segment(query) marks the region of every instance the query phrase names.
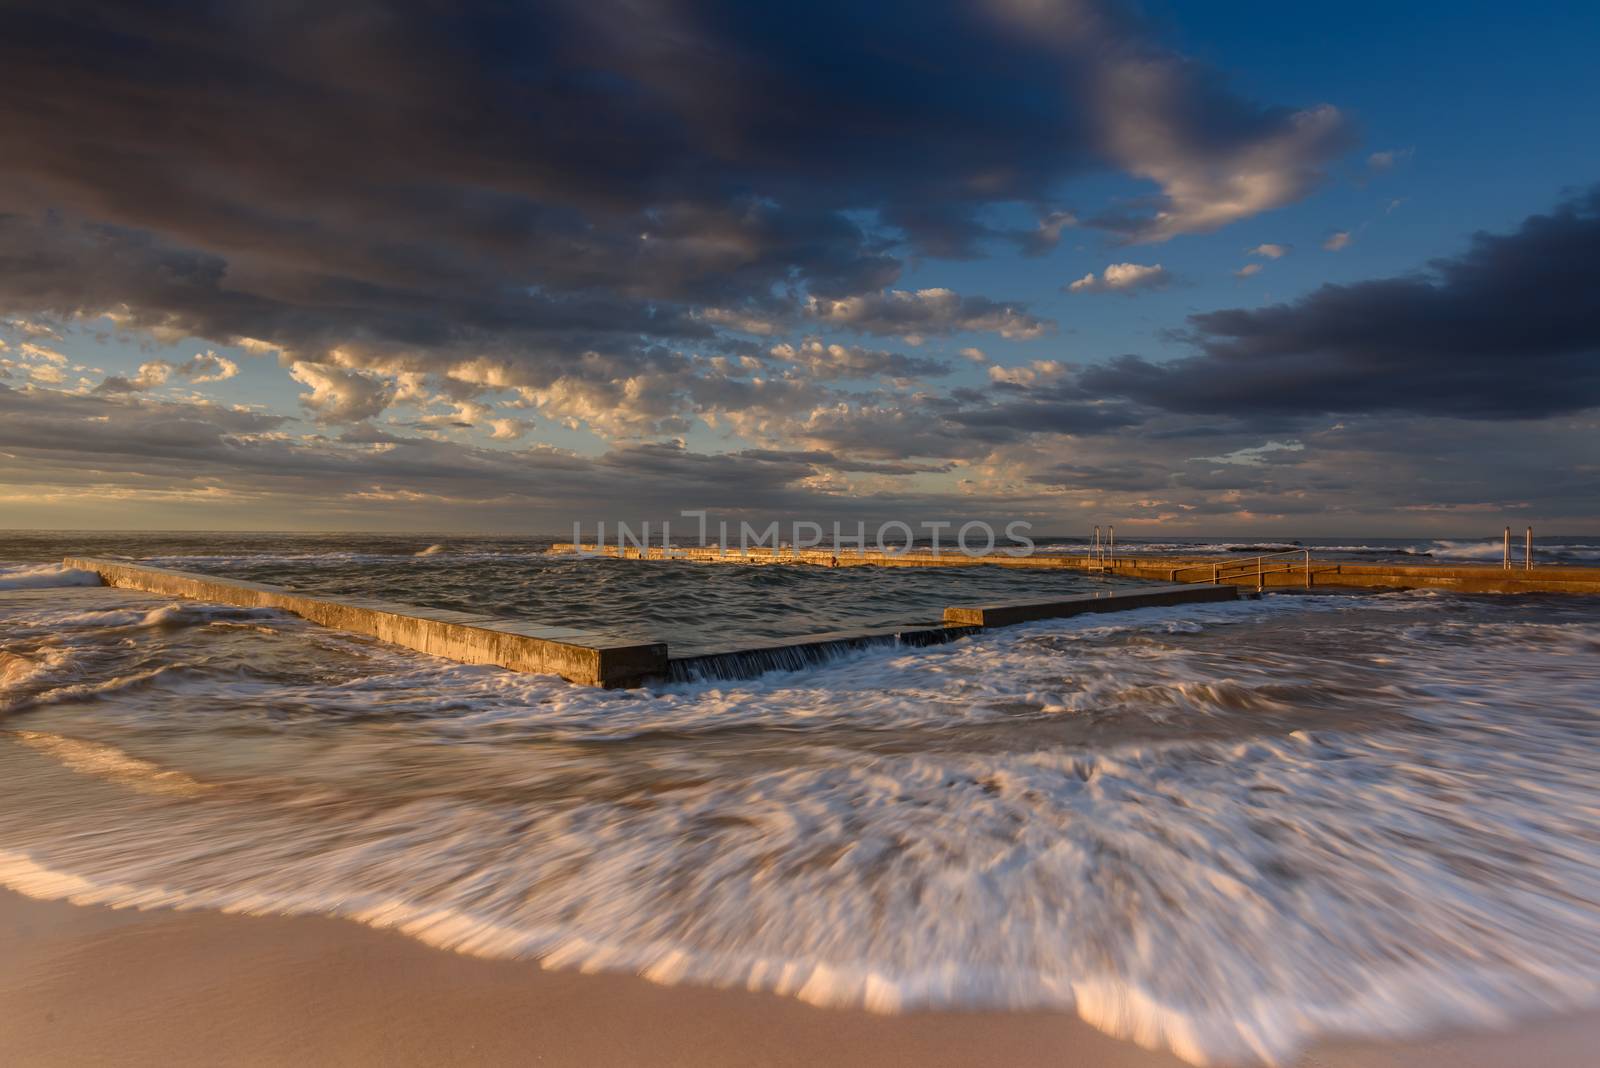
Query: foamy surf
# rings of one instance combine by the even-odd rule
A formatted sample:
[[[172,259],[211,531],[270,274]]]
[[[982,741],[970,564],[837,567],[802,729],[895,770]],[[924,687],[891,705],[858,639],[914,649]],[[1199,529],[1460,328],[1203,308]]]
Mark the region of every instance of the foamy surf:
[[[187,775],[132,756],[114,746],[80,740],[38,731],[16,730],[9,733],[18,741],[61,762],[65,766],[78,773],[111,781],[137,792],[165,796],[193,796],[212,788]]]
[[[296,878],[269,888],[244,879],[196,889],[164,882],[84,877],[20,852],[0,852],[0,883],[33,896],[123,908],[204,908],[239,914],[332,915],[406,935],[437,948],[485,958],[537,960],[549,968],[628,971],[665,985],[691,983],[774,993],[826,1008],[860,1008],[880,1013],[953,1008],[1070,1010],[1098,1029],[1201,1065],[1254,1060],[1283,1064],[1308,1042],[1333,1034],[1400,1037],[1440,1025],[1493,1026],[1524,1013],[1591,1006],[1600,990],[1589,963],[1593,934],[1571,945],[1572,929],[1545,932],[1523,925],[1517,937],[1536,938],[1545,956],[1533,970],[1483,963],[1474,947],[1447,940],[1457,956],[1442,970],[1438,960],[1415,960],[1413,949],[1361,962],[1306,953],[1287,973],[1298,987],[1285,993],[1281,941],[1327,934],[1275,911],[1248,878],[1221,868],[1174,868],[1166,890],[1213,919],[1241,912],[1250,922],[1224,925],[1204,940],[1208,974],[1175,986],[1166,974],[1194,950],[1193,915],[1166,917],[1153,928],[1147,906],[1117,914],[1135,926],[1120,950],[1122,972],[1097,964],[1106,948],[1091,938],[1079,953],[1060,954],[1051,947],[1071,942],[1071,907],[1045,941],[1027,895],[1006,895],[985,906],[984,870],[994,870],[992,860],[943,888],[931,882],[925,909],[960,919],[959,925],[906,915],[912,926],[885,944],[881,933],[846,951],[841,937],[824,939],[842,953],[783,955],[780,945],[756,954],[728,945],[687,946],[681,937],[604,938],[586,926],[563,925],[553,917],[577,907],[577,896],[565,896],[543,922],[464,903],[486,889],[481,875],[459,889],[464,901],[454,905],[395,887],[388,894],[297,867]],[[742,880],[710,906],[748,922],[781,913],[810,936],[833,930],[839,917],[808,903],[798,887],[783,906],[737,907],[738,897],[757,888]],[[871,961],[874,954],[892,957],[910,941],[939,943],[952,925],[974,943],[918,965]],[[1484,902],[1430,885],[1447,900],[1430,918],[1436,922],[1459,911],[1463,931],[1485,919]],[[1033,918],[1005,941],[1020,956],[1009,961],[975,959],[980,943],[1007,929],[1002,917]],[[602,894],[601,909],[613,915],[647,909],[658,888],[639,885],[640,900],[626,907]],[[1365,936],[1352,901],[1328,917]],[[1078,918],[1103,935],[1120,930],[1107,916]],[[434,870],[444,857],[410,856],[412,872]],[[1092,769],[1087,780],[1127,772],[1112,764]],[[747,861],[740,857],[716,865],[726,877]],[[925,787],[926,774],[883,785]],[[1092,897],[1080,904],[1102,910],[1110,902]],[[1125,756],[1135,766],[1150,755],[1132,751]],[[269,840],[266,853],[279,853],[285,843]],[[1082,885],[1091,868],[1078,871],[1070,881]],[[634,851],[616,863],[647,860]]]
[[[96,572],[67,568],[57,564],[0,567],[0,591],[42,589],[48,588],[101,585],[101,579]]]
[[[1325,1035],[1391,1036],[1595,1005],[1600,995],[1600,726],[1600,610],[1579,600],[1536,609],[1429,594],[1302,596],[1038,624],[931,649],[871,649],[783,675],[619,693],[435,661],[283,621],[271,639],[228,626],[142,626],[161,605],[116,591],[84,590],[8,604],[0,634],[45,635],[51,620],[73,616],[74,676],[8,725],[33,737],[0,733],[0,776],[19,805],[0,806],[0,883],[35,895],[104,905],[336,916],[466,954],[769,992],[823,1006],[898,1012],[929,1008],[1053,1009],[1075,1013],[1101,1030],[1202,1063],[1283,1061]],[[98,694],[83,689],[162,669],[138,685]]]

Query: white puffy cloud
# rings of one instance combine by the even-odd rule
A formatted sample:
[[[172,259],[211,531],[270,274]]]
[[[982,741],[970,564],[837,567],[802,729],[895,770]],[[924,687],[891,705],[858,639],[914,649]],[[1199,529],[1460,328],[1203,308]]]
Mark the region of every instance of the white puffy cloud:
[[[533,424],[528,421],[515,418],[506,417],[487,420],[487,424],[491,430],[490,436],[493,440],[502,441],[511,441],[520,439],[530,430]]]
[[[697,312],[697,317],[715,325],[759,336],[771,336],[781,331],[783,324],[781,318],[765,312],[712,307],[702,309]]]
[[[1414,153],[1414,146],[1405,148],[1384,150],[1371,153],[1367,159],[1368,169],[1374,171],[1388,171],[1409,159]]]
[[[1160,189],[1149,212],[1087,220],[1118,231],[1134,242],[1160,242],[1180,234],[1206,232],[1304,198],[1323,180],[1325,166],[1352,145],[1352,125],[1338,109],[1325,103],[1298,110],[1257,106],[1235,95],[1202,64],[1159,46],[1147,34],[1148,27],[1126,8],[1067,0],[991,0],[990,7],[1034,39],[1048,42],[1081,62],[1088,124],[1098,152],[1129,173],[1153,181]]]
[[[1301,200],[1323,180],[1323,165],[1344,146],[1350,126],[1339,109],[1324,105],[1296,112],[1278,130],[1258,136],[1241,136],[1236,142],[1219,146],[1198,144],[1193,127],[1178,118],[1188,112],[1169,97],[1188,89],[1171,65],[1130,62],[1113,68],[1107,75],[1106,96],[1114,103],[1107,121],[1112,154],[1132,173],[1151,179],[1162,188],[1162,206],[1150,217],[1121,225],[1135,242],[1162,242],[1180,234],[1213,231],[1229,224]]]
[[[1239,278],[1247,278],[1259,273],[1262,269],[1262,264],[1258,263],[1249,263],[1244,265],[1234,272],[1235,276]]]
[[[662,373],[645,373],[606,380],[564,375],[544,387],[524,389],[522,394],[547,418],[570,429],[588,429],[609,440],[618,440],[687,432],[691,423],[682,413],[687,401],[682,392],[683,380],[678,376]]]
[[[121,394],[141,392],[153,389],[166,383],[174,371],[174,365],[167,361],[157,359],[140,364],[137,375],[131,378],[120,375],[109,376],[101,382],[96,391],[105,394]]]
[[[196,384],[224,381],[236,377],[241,371],[236,362],[209,350],[198,354],[173,369],[178,373]]]
[[[816,379],[862,379],[882,376],[899,379],[949,374],[951,367],[939,360],[865,348],[861,346],[827,343],[816,337],[809,337],[796,344],[786,342],[773,346],[769,351],[774,357],[795,364]]]
[[[1324,250],[1336,252],[1343,250],[1351,244],[1353,239],[1352,234],[1348,231],[1339,231],[1332,234],[1324,241],[1323,246]]]
[[[1247,254],[1275,260],[1284,257],[1291,251],[1293,246],[1284,244],[1272,243],[1263,243],[1249,250]]]
[[[493,411],[490,407],[470,400],[453,402],[441,397],[438,402],[444,404],[448,410],[421,415],[409,425],[437,430],[470,429],[487,422]]]
[[[68,361],[65,355],[57,351],[33,342],[24,342],[19,347],[20,354],[27,357],[59,365],[65,365]]]
[[[180,364],[160,359],[147,361],[139,366],[137,375],[131,378],[119,375],[108,376],[97,388],[98,392],[111,394],[141,392],[156,388],[166,383],[175,375],[185,378],[196,384],[223,381],[239,375],[239,366],[233,361],[208,350]]]
[[[1161,264],[1143,265],[1126,262],[1108,265],[1098,277],[1093,271],[1065,287],[1072,292],[1095,292],[1114,291],[1130,293],[1142,289],[1158,288],[1168,283],[1171,277]]]
[[[1,325],[29,337],[41,337],[57,341],[62,340],[61,335],[56,328],[46,323],[20,318],[4,320]]]
[[[300,395],[301,403],[322,421],[335,423],[360,421],[380,415],[393,399],[394,387],[391,383],[363,373],[325,364],[297,361],[289,367],[289,376],[311,389],[310,393]]]
[[[1030,386],[1059,380],[1070,371],[1070,367],[1061,361],[1053,360],[1036,360],[1027,365],[1014,367],[992,365],[988,367],[988,377],[993,383],[1017,386]]]

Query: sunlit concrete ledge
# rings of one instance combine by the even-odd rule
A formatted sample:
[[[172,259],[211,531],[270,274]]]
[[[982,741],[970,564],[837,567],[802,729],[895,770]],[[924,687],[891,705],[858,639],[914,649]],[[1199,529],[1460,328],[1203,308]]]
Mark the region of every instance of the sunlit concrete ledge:
[[[666,672],[667,646],[661,642],[642,642],[562,627],[548,627],[527,621],[397,604],[365,597],[311,597],[276,586],[111,560],[69,557],[62,562],[65,567],[97,573],[108,586],[242,607],[278,609],[331,628],[362,634],[424,653],[464,663],[497,666],[520,672],[556,675],[578,684],[608,687],[634,686]]]
[[[944,609],[944,621],[948,624],[960,624],[987,627],[1005,626],[1050,619],[1065,618],[1085,614],[1130,610],[1140,608],[1238,600],[1240,589],[1233,585],[1169,585],[1150,589],[1125,589],[1099,591],[1046,601],[1010,602],[978,606],[955,606]]]
[[[1083,571],[1110,577],[1169,583],[1212,584],[1214,566],[1218,571],[1218,584],[1246,587],[1284,588],[1331,587],[1398,589],[1429,588],[1461,593],[1539,593],[1600,594],[1600,567],[1566,566],[1521,567],[1465,566],[1442,563],[1356,563],[1318,559],[1313,547],[1308,576],[1297,557],[1290,563],[1274,552],[1258,574],[1252,554],[1219,557],[1129,555],[1112,559],[1080,553],[1036,553],[1025,557],[998,552],[970,556],[949,548],[936,555],[925,549],[899,552],[780,548],[724,549],[717,546],[674,548],[670,555],[663,548],[565,543],[553,546],[551,552],[635,560],[679,560],[696,563],[761,564],[805,564],[830,567],[959,567],[988,566],[1022,570]]]

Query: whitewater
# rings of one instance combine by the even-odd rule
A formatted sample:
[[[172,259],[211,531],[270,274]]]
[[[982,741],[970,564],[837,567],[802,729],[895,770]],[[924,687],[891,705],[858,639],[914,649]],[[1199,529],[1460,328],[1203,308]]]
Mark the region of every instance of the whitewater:
[[[124,907],[339,916],[465,954],[772,992],[818,1004],[886,1012],[941,1008],[1054,1009],[1198,1064],[1287,1060],[1308,1043],[1333,1035],[1398,1036],[1436,1027],[1487,1026],[1600,1004],[1600,598],[1305,593],[1029,625],[928,649],[865,649],[801,671],[617,693],[432,659],[265,611],[186,604],[100,587],[35,555],[0,568],[0,885],[33,896]],[[571,613],[587,606],[621,627],[627,607],[706,578],[739,629],[796,630],[790,606],[820,596],[861,620],[939,595],[928,575],[864,569],[836,594],[825,569],[716,567],[681,574],[618,561],[551,561],[518,545],[460,546],[435,536],[394,545],[324,541],[147,546],[146,559],[324,590],[412,590],[409,599],[455,606],[478,580],[498,611]],[[1012,577],[949,577],[986,596]]]

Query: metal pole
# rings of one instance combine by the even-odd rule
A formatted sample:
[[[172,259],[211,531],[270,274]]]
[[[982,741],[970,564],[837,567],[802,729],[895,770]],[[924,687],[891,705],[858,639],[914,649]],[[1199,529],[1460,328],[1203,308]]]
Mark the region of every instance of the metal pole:
[[[1264,557],[1258,556],[1257,560],[1258,568],[1258,593],[1262,592],[1264,587],[1264,573],[1263,566]]]
[[[1110,562],[1115,564],[1115,532],[1114,525],[1109,526],[1109,543],[1110,541],[1109,552]]]
[[[1305,550],[1305,588],[1310,589],[1312,585],[1310,562],[1310,554],[1309,550]]]
[[[1510,530],[1509,526],[1505,526],[1504,536],[1503,563],[1503,569],[1510,570],[1510,565],[1509,544]]]
[[[1528,526],[1526,531],[1525,554],[1525,570],[1531,570],[1532,536],[1532,527]]]
[[[1219,572],[1218,565],[1214,564],[1213,567],[1213,585],[1219,584]]]

